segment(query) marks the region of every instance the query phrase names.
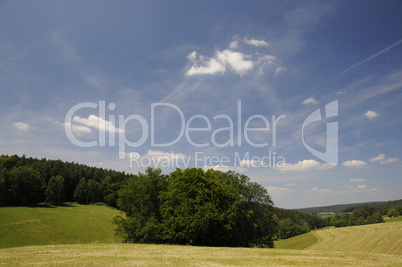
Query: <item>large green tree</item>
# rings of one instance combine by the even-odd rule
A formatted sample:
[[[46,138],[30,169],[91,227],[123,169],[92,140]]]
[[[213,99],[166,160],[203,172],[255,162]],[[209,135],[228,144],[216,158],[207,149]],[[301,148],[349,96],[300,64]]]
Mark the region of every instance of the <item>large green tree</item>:
[[[64,201],[65,196],[65,192],[64,179],[62,176],[58,175],[56,176],[52,176],[49,181],[45,192],[46,197],[46,201],[47,203],[59,205],[60,204]]]
[[[133,242],[147,243],[152,242],[162,242],[161,220],[160,207],[161,203],[159,197],[160,192],[167,189],[167,175],[162,174],[161,169],[156,169],[148,168],[145,173],[139,173],[138,176],[134,176],[127,180],[127,182],[121,189],[118,194],[119,195],[118,204],[119,209],[125,212],[126,216],[119,216],[114,219],[114,221],[118,226],[115,232],[126,241]]]
[[[248,177],[232,172],[225,173],[213,170],[193,169],[182,170],[178,169],[167,176],[162,175],[159,170],[148,169],[145,174],[141,174],[129,180],[119,193],[118,207],[127,215],[114,218],[117,225],[117,233],[127,241],[134,242],[147,242],[223,246],[273,246],[272,240],[276,229],[276,225],[273,219],[272,202],[265,188],[255,183],[250,182]]]

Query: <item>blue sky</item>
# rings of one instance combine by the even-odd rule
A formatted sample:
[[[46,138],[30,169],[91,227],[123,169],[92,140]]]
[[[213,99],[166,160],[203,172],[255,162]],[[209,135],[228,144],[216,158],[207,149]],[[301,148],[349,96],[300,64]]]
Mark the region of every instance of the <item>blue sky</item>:
[[[134,173],[142,171],[153,159],[166,173],[183,166],[233,170],[243,173],[267,188],[277,207],[294,208],[342,203],[402,199],[401,165],[402,153],[402,49],[401,18],[402,5],[400,1],[141,1],[0,1],[0,124],[0,154],[14,154],[76,162]],[[326,152],[327,128],[331,123],[337,126],[337,151],[330,152],[336,157],[336,165],[309,151],[303,143],[322,153]],[[70,140],[66,131],[69,126],[75,139],[84,142],[98,141],[97,147],[79,147]],[[306,126],[302,134],[303,122],[316,111],[324,118]],[[65,119],[70,109],[81,103],[91,103],[96,106],[77,109],[71,116],[71,122]],[[325,106],[337,100],[337,113],[331,117]],[[257,131],[244,131],[244,127],[265,129]],[[274,160],[286,164],[272,167]],[[105,114],[99,113],[104,102]]]

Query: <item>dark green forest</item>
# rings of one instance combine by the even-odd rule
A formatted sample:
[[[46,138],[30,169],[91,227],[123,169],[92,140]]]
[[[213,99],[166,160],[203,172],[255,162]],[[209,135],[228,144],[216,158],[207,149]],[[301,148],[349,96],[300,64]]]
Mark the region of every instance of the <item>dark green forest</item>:
[[[316,215],[292,210],[288,210],[275,207],[266,189],[260,185],[250,181],[249,177],[231,171],[225,172],[193,168],[183,170],[179,169],[169,174],[163,174],[161,170],[149,168],[144,173],[132,174],[57,160],[39,159],[25,157],[2,155],[0,159],[0,206],[33,206],[42,203],[60,205],[65,202],[77,202],[83,204],[88,204],[101,202],[122,211],[122,215],[115,218],[116,232],[125,242],[144,243],[183,244],[215,246],[248,246],[273,247],[273,240],[287,238],[308,232],[313,229],[324,227],[330,225],[343,226],[378,222],[382,221],[381,213],[373,209],[356,211],[351,215],[337,215],[332,218],[323,219]],[[381,211],[398,217],[400,209]]]

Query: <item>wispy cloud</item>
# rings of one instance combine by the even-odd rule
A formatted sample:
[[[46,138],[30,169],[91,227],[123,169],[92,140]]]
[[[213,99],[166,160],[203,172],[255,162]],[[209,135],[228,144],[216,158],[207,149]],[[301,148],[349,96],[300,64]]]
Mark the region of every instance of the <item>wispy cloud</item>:
[[[257,47],[261,47],[268,46],[269,44],[269,43],[263,40],[251,39],[246,39],[243,41],[247,44],[252,45]]]
[[[324,193],[331,192],[331,190],[329,189],[314,187],[310,190],[313,192],[315,192]]]
[[[398,159],[400,158],[388,158],[384,155],[386,154],[379,154],[378,156],[371,159],[370,158],[370,162],[380,162],[380,164],[387,164],[392,163],[400,160]]]
[[[350,181],[348,182],[354,183],[363,182],[367,180],[363,178],[352,178],[348,180]]]
[[[19,130],[27,131],[30,127],[29,124],[22,122],[15,122],[17,123],[13,123],[13,126]]]

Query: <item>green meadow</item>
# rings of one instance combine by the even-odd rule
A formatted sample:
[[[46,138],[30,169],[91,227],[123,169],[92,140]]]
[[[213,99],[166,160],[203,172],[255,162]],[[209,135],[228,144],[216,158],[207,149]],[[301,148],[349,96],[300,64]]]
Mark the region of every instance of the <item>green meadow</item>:
[[[48,266],[134,266],[145,265],[160,266],[164,265],[185,266],[276,266],[280,265],[293,266],[402,266],[402,220],[398,218],[386,219],[386,223],[340,228],[330,228],[315,230],[309,233],[284,240],[277,241],[274,249],[251,248],[207,247],[167,245],[137,244],[122,244],[114,235],[113,217],[119,214],[119,211],[108,207],[92,205],[80,205],[71,203],[64,206],[12,207],[0,208],[0,265],[5,266],[43,265]]]
[[[112,224],[112,218],[120,213],[118,210],[103,206],[89,205],[81,205],[73,203],[68,203],[63,206],[56,206],[40,205],[36,207],[0,207],[0,248],[21,246],[63,244],[92,243],[114,243],[119,241],[114,234],[115,225]]]

